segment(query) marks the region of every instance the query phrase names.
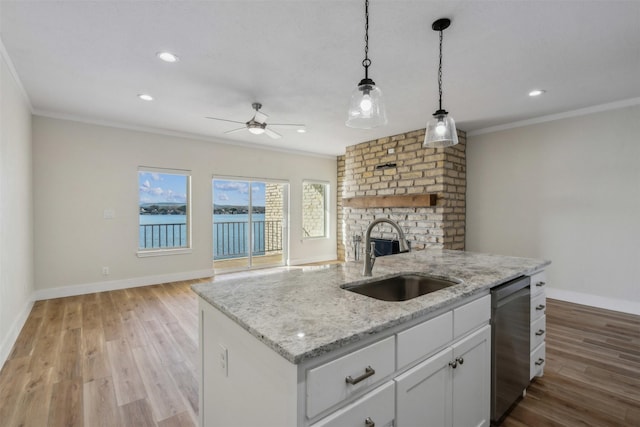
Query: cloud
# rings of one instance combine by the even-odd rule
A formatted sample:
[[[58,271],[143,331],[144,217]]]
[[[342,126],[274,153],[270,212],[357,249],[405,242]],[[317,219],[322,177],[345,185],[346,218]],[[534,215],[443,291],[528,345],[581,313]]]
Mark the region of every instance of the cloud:
[[[229,200],[229,196],[225,193],[220,193],[217,195],[217,199],[220,201],[227,201]]]
[[[158,181],[162,179],[161,178],[159,174],[157,173],[151,173],[152,178],[154,181]]]
[[[237,191],[241,193],[248,193],[248,184],[242,182],[220,181],[216,181],[215,188],[221,190],[233,191]]]

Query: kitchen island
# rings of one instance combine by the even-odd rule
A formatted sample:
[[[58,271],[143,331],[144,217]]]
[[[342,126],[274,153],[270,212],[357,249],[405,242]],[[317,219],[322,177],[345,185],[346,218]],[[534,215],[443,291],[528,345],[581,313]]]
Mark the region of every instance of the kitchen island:
[[[362,263],[350,263],[317,267],[285,269],[242,277],[216,278],[213,283],[192,286],[200,298],[201,385],[201,426],[276,425],[280,426],[343,425],[351,418],[360,420],[356,425],[371,425],[377,421],[359,410],[367,406],[381,412],[377,426],[391,425],[395,417],[395,390],[400,379],[438,353],[455,350],[456,344],[480,333],[486,338],[489,320],[489,292],[491,288],[522,275],[531,275],[544,269],[549,261],[447,250],[427,250],[378,258],[371,278],[362,277]],[[403,302],[382,301],[345,290],[341,286],[408,272],[420,272],[461,281],[456,285]],[[486,367],[488,343],[485,338],[482,345],[482,366]],[[489,388],[483,373],[480,386]],[[331,379],[334,374],[341,378],[338,382]]]

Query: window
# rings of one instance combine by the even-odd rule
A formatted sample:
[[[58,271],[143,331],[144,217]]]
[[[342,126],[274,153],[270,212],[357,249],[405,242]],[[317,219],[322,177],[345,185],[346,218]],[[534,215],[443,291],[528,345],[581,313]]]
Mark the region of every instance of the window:
[[[190,247],[190,171],[141,167],[138,171],[139,205],[139,256],[144,256],[182,252]]]
[[[303,211],[302,225],[304,238],[316,238],[327,237],[328,233],[328,204],[329,184],[320,182],[303,181],[303,191],[302,200],[303,206],[302,213]]]

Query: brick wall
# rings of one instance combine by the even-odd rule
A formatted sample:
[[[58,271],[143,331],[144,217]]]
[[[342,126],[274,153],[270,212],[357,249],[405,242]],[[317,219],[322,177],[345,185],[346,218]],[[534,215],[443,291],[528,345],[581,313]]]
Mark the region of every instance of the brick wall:
[[[305,237],[324,237],[326,233],[325,209],[326,211],[326,184],[307,182],[303,184],[303,232]]]
[[[424,129],[370,141],[348,147],[345,156],[338,156],[338,245],[337,252],[340,259],[353,260],[355,256],[354,235],[363,237],[371,220],[383,217],[392,219],[400,225],[411,244],[412,250],[420,250],[428,246],[464,250],[466,175],[466,134],[458,130],[459,144],[445,149],[423,148]],[[422,193],[437,193],[437,206],[421,208],[371,208],[365,209],[344,207],[341,198],[390,195],[424,194]],[[375,229],[372,236],[393,239],[397,239],[396,234],[390,226],[382,225]],[[375,166],[396,163],[395,167],[379,169]]]
[[[282,228],[281,226],[283,218],[283,184],[266,183],[265,188],[265,246],[270,254],[282,252]],[[280,249],[274,251],[269,249],[275,248]]]

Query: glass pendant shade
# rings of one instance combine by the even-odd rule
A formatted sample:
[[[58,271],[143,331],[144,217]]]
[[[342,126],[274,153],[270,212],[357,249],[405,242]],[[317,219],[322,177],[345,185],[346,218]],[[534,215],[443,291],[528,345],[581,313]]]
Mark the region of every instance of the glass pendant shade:
[[[438,110],[427,123],[424,143],[423,147],[438,148],[447,147],[458,144],[458,138],[454,120],[446,111]]]
[[[373,128],[387,124],[387,119],[384,105],[382,92],[371,79],[363,79],[352,93],[346,125],[353,128],[368,129]]]

